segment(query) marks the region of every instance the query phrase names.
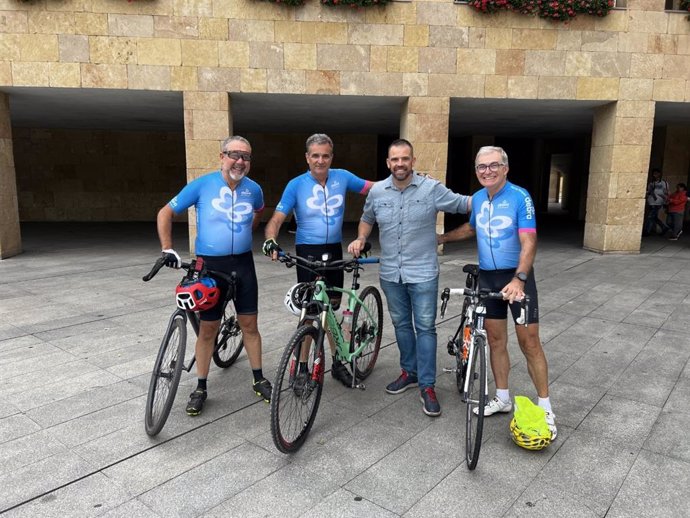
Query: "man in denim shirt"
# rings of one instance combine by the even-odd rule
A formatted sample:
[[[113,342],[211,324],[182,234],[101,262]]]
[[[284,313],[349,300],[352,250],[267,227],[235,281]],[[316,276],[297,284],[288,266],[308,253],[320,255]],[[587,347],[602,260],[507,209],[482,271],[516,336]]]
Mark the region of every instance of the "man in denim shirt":
[[[442,412],[435,393],[437,339],[435,323],[437,307],[439,266],[437,254],[436,231],[437,212],[442,211],[452,213],[467,213],[471,207],[471,197],[453,193],[438,181],[414,173],[415,158],[412,143],[399,138],[389,146],[387,164],[392,176],[373,186],[367,197],[358,229],[358,237],[348,247],[349,252],[358,257],[375,223],[378,224],[381,250],[380,271],[380,284],[386,296],[389,311],[394,327],[400,354],[401,376],[385,388],[388,393],[399,394],[412,386],[419,385],[424,414],[437,417]]]

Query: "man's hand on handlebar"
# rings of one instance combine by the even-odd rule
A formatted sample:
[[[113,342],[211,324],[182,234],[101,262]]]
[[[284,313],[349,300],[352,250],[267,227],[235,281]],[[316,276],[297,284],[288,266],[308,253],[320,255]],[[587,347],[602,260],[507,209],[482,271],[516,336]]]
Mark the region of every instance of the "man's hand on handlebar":
[[[366,245],[366,240],[363,238],[357,238],[349,244],[347,249],[349,253],[355,257],[359,257]]]
[[[178,269],[182,266],[182,261],[180,257],[177,252],[173,249],[163,249],[162,252],[163,264],[168,267]]]
[[[282,250],[274,238],[270,238],[265,240],[263,244],[262,250],[263,254],[269,257],[274,261],[276,261],[278,257],[278,252],[282,251]]]
[[[500,291],[503,293],[504,299],[507,299],[511,304],[516,301],[520,301],[525,297],[523,282],[516,278],[514,278]]]

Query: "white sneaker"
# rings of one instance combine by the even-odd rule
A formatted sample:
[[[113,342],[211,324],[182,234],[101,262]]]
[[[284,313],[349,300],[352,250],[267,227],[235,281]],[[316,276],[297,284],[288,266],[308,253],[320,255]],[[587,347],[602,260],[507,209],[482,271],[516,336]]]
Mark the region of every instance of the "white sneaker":
[[[484,409],[484,416],[490,416],[497,413],[509,413],[512,409],[512,402],[504,402],[496,396],[491,400],[486,405]],[[476,406],[473,410],[475,415],[478,415],[478,409]]]
[[[552,436],[551,439],[552,441],[556,439],[557,435],[557,428],[555,422],[555,414],[552,412],[548,412],[547,410],[546,415],[546,420],[548,427],[551,432]]]

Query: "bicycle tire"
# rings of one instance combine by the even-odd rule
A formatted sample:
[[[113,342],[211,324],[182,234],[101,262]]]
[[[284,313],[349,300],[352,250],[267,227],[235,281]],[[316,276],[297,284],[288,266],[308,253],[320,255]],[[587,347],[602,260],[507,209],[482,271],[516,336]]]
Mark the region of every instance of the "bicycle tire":
[[[270,405],[272,439],[277,449],[283,453],[291,453],[297,451],[305,441],[314,422],[319,405],[323,388],[325,361],[323,338],[318,341],[319,331],[311,325],[301,325],[295,332],[290,339],[282,355],[275,377]],[[299,384],[298,375],[299,358],[307,355],[307,376],[303,377],[304,385]],[[308,353],[303,351],[303,347],[309,347]]]
[[[487,376],[486,371],[486,342],[484,336],[475,336],[473,343],[474,353],[467,371],[468,379],[468,392],[466,404],[466,457],[468,470],[474,470],[477,464],[481,447],[483,429],[484,411],[487,400],[486,393]],[[479,410],[476,416],[473,411],[475,407]]]
[[[152,373],[148,391],[145,412],[145,431],[150,436],[155,436],[160,432],[166,422],[176,395],[184,362],[186,343],[186,318],[179,313],[171,319],[159,349]]]
[[[224,369],[230,367],[238,358],[243,348],[243,335],[236,316],[232,307],[227,304],[222,318],[212,357],[215,364],[219,367]]]
[[[379,290],[372,286],[367,286],[361,293],[360,299],[362,303],[356,305],[353,314],[350,352],[356,350],[365,340],[370,342],[361,352],[360,356],[355,359],[355,376],[362,381],[370,375],[375,365],[381,346],[383,322],[383,311],[382,300]],[[373,316],[368,315],[366,311],[362,311],[362,306],[366,307]]]

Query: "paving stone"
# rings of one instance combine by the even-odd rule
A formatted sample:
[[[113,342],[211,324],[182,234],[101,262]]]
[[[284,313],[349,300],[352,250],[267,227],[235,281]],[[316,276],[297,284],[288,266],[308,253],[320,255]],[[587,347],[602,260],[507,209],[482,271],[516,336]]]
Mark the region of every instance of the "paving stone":
[[[339,490],[328,497],[302,515],[305,518],[315,518],[326,516],[337,518],[393,518],[399,516],[346,490]]]
[[[0,474],[0,486],[3,490],[0,494],[0,512],[51,491],[61,486],[72,482],[93,472],[93,468],[73,452],[62,452],[8,473]]]
[[[122,503],[132,498],[121,486],[99,473],[94,474],[45,495],[22,506],[8,512],[5,516],[15,518],[25,517],[32,518],[37,516],[46,517],[63,517],[72,516],[76,517],[101,516],[104,512],[117,507]]]
[[[635,515],[640,516],[681,516],[687,513],[687,489],[690,482],[690,464],[643,450],[632,467],[628,476],[622,485],[606,516],[615,518]]]
[[[562,445],[551,461],[539,473],[531,486],[536,491],[544,491],[548,488],[574,495],[580,499],[599,516],[603,516],[613,501],[620,487],[634,462],[638,448],[624,446],[620,443],[605,439],[600,430],[594,434],[587,432],[575,431]]]
[[[690,438],[687,432],[690,421],[690,413],[686,412],[673,412],[663,411],[659,416],[645,442],[643,448],[647,450],[690,463]]]
[[[678,509],[688,508],[686,469],[690,465],[689,414],[685,403],[690,397],[690,354],[685,333],[690,323],[690,249],[645,239],[640,256],[599,255],[580,249],[581,237],[564,232],[541,238],[536,270],[540,293],[541,336],[550,366],[550,391],[559,428],[559,438],[543,452],[528,452],[513,445],[509,433],[510,413],[486,418],[479,466],[471,473],[464,464],[464,409],[452,375],[441,370],[454,364],[445,343],[459,322],[456,303],[438,326],[437,391],[444,413],[436,420],[423,415],[417,389],[394,397],[385,393],[384,386],[399,374],[399,357],[388,311],[384,308],[384,345],[365,391],[347,390],[328,376],[315,426],[301,451],[288,455],[277,453],[270,434],[270,408],[252,394],[250,368],[245,354],[227,371],[212,367],[209,377],[209,399],[202,415],[192,419],[184,413],[185,400],[196,384],[195,373],[184,372],[170,417],[160,435],[150,439],[143,430],[144,405],[154,358],[173,307],[172,290],[181,273],[164,269],[153,283],[140,282],[158,253],[154,224],[128,226],[127,240],[110,225],[100,225],[99,236],[76,224],[71,236],[60,236],[53,230],[33,242],[31,232],[23,232],[26,253],[0,263],[1,286],[19,287],[21,294],[0,300],[0,392],[6,399],[0,418],[15,437],[0,443],[0,510],[19,504],[12,514],[41,516],[167,516],[171,514],[214,516],[397,516],[452,516],[461,514],[492,516],[546,516],[663,515],[668,509],[653,500],[666,498]],[[295,272],[257,255],[256,262],[261,288],[260,327],[264,340],[264,371],[272,378],[284,347],[297,322],[281,307],[284,293],[295,281]],[[476,260],[474,243],[451,244],[441,258],[441,286],[462,285],[461,265]],[[511,393],[534,396],[534,387],[510,325]],[[366,270],[362,283],[378,285],[378,267]],[[186,504],[182,496],[197,484],[203,497]],[[114,266],[113,253],[126,257],[128,267]],[[643,493],[646,486],[655,494],[647,509]],[[190,327],[188,341],[188,359],[195,341]],[[404,464],[415,466],[416,477],[404,472]],[[188,235],[183,223],[179,241],[186,244]],[[45,314],[32,311],[39,304],[48,308]],[[663,479],[666,464],[673,479]],[[280,242],[293,243],[285,233]],[[258,232],[254,250],[262,244]]]
[[[287,461],[254,445],[245,442],[230,450],[160,485],[140,496],[139,500],[156,512],[164,516],[195,516],[216,506],[257,481],[262,479],[278,469]]]
[[[150,509],[144,504],[137,499],[133,499],[110,510],[99,516],[103,518],[129,518],[133,517],[142,518],[157,518],[161,516]]]
[[[265,518],[269,517],[288,518],[301,516],[307,510],[312,508],[333,492],[337,490],[339,486],[330,481],[328,477],[317,476],[305,470],[297,463],[288,464],[235,495],[202,515],[205,518],[212,518],[239,517],[243,518],[258,517]],[[293,456],[284,458],[292,460]]]
[[[129,458],[103,471],[106,476],[120,483],[135,496],[147,491],[182,473],[202,464],[211,459],[240,445],[243,441],[239,438],[226,433],[221,427],[213,423],[189,433]],[[200,444],[205,446],[199,449]]]
[[[24,414],[14,414],[0,419],[0,444],[36,431],[40,429],[40,425],[39,425]]]
[[[31,464],[35,463],[59,453],[63,453],[67,451],[67,447],[55,438],[50,430],[41,430],[33,433],[27,433],[17,438],[3,442],[0,446],[0,473],[5,474],[11,473]]]
[[[602,434],[608,440],[621,443],[630,448],[638,447],[641,437],[647,437],[660,412],[660,408],[639,402],[607,395],[596,405],[578,427],[578,431],[588,432],[593,435]]]

